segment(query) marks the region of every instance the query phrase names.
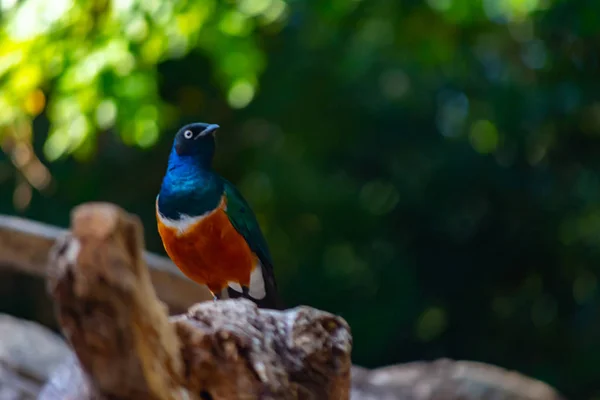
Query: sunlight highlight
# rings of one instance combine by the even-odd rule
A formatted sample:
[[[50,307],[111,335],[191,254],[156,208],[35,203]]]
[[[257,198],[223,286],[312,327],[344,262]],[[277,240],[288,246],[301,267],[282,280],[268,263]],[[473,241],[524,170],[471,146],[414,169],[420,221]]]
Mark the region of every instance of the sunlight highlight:
[[[247,81],[238,81],[230,88],[227,99],[230,106],[237,109],[243,108],[247,106],[252,100],[255,94],[255,90],[253,86]]]

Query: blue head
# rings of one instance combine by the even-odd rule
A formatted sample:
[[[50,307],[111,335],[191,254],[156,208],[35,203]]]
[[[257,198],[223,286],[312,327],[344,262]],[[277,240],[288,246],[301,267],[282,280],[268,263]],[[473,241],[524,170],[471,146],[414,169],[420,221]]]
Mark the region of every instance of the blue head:
[[[215,124],[199,123],[194,123],[183,126],[177,133],[174,138],[173,147],[169,161],[176,161],[195,164],[205,169],[209,169],[212,163],[215,151],[215,139],[214,135],[219,126]]]
[[[172,218],[179,214],[198,215],[207,210],[213,209],[219,202],[222,190],[222,183],[211,170],[211,166],[215,151],[215,139],[214,135],[219,126],[215,124],[199,123],[193,123],[182,127],[175,136],[169,158],[167,171],[162,183],[159,199],[159,208],[164,215]]]

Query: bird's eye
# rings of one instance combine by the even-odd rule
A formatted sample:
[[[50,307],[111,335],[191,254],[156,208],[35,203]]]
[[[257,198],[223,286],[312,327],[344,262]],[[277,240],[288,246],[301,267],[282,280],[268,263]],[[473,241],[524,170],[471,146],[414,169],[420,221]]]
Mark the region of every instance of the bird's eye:
[[[184,137],[187,139],[191,139],[193,135],[193,132],[190,130],[186,130],[184,133]]]

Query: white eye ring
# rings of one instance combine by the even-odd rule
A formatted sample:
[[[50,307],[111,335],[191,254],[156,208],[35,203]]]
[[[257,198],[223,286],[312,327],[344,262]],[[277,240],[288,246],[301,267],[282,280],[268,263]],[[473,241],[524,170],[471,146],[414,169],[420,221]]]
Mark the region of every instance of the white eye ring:
[[[193,132],[190,130],[186,130],[184,133],[184,137],[187,139],[191,139],[193,135]]]

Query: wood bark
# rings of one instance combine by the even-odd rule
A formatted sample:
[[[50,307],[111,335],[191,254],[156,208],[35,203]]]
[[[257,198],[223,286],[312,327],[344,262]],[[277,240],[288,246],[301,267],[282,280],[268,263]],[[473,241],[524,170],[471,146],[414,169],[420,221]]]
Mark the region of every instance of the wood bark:
[[[81,397],[127,399],[349,399],[351,338],[349,328],[344,320],[334,315],[307,307],[300,307],[282,312],[259,309],[249,300],[227,300],[198,303],[185,314],[168,319],[166,309],[156,296],[142,254],[143,243],[141,225],[136,218],[109,204],[96,203],[80,206],[73,211],[70,232],[59,239],[51,251],[48,272],[48,288],[57,306],[57,314],[62,331],[77,354],[78,362],[85,374],[78,374],[68,367],[63,374],[74,381],[80,378]],[[44,393],[45,398],[61,391],[48,388]]]

